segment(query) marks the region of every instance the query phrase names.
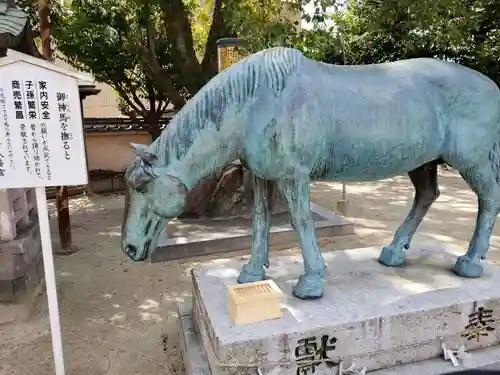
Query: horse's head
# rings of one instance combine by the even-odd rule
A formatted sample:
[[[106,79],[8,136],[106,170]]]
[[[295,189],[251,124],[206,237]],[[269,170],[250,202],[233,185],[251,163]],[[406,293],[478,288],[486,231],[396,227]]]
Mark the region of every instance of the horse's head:
[[[122,249],[133,261],[144,261],[157,245],[158,238],[168,221],[178,216],[183,212],[186,196],[188,189],[178,178],[166,174],[166,167],[157,164],[158,156],[145,145],[132,145],[134,152],[138,157],[126,173],[127,194],[125,211],[122,230]]]

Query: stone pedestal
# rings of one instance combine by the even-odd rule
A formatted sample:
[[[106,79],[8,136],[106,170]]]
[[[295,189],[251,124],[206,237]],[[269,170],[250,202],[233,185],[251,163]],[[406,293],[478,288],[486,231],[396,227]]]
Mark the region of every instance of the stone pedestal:
[[[252,225],[252,218],[230,218],[199,220],[175,220],[170,223],[160,237],[158,243],[158,247],[151,255],[151,262],[161,262],[192,257],[250,249],[252,245],[253,232]],[[330,238],[354,234],[354,223],[349,220],[311,202],[310,205],[317,238]],[[289,213],[281,212],[272,216],[269,234],[269,246],[280,246],[295,245],[298,240],[297,232],[291,227]]]
[[[28,317],[31,313],[44,282],[44,270],[41,244],[38,221],[33,219],[30,224],[19,231],[16,239],[8,241],[0,241],[0,324],[5,323],[22,320]]]
[[[412,246],[405,266],[397,268],[385,267],[377,262],[380,247],[327,252],[323,255],[328,265],[326,290],[323,299],[305,302],[292,296],[292,288],[303,271],[301,256],[272,257],[268,274],[284,292],[283,318],[235,326],[226,309],[227,294],[226,285],[234,284],[243,263],[234,261],[204,265],[192,271],[193,299],[179,312],[180,332],[184,345],[183,354],[187,364],[188,374],[235,375],[329,375],[336,374],[341,360],[345,369],[354,362],[357,367],[367,367],[369,373],[381,375],[396,374],[443,374],[457,369],[450,361],[443,358],[443,343],[451,349],[458,349],[463,343],[470,354],[462,363],[464,368],[495,367],[500,361],[500,324],[500,267],[486,263],[484,275],[477,279],[466,279],[453,274],[452,268],[457,256],[462,254],[463,250],[452,249],[440,244],[431,243]]]

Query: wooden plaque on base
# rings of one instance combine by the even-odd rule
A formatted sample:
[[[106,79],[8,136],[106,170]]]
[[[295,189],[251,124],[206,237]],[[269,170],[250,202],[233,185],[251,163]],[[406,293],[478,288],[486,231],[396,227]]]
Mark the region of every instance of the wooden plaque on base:
[[[281,306],[280,306],[283,293],[275,283],[271,280],[267,280],[257,282],[233,285],[228,285],[228,311],[235,324],[245,324],[265,320],[273,319],[282,317]]]

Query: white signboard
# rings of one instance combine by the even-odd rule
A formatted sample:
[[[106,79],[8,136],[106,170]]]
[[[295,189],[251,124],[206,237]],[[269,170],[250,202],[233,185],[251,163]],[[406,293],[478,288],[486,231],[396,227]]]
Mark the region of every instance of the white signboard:
[[[45,186],[68,186],[88,183],[78,85],[77,79],[60,72],[55,66],[45,61],[40,60],[41,67],[30,62],[31,57],[19,57],[15,59],[5,57],[0,59],[0,189],[35,187],[45,274],[53,350],[56,375],[64,375],[65,371],[55,275]]]
[[[87,172],[78,85],[75,78],[22,60],[0,65],[0,188],[14,188],[60,186],[87,184]]]

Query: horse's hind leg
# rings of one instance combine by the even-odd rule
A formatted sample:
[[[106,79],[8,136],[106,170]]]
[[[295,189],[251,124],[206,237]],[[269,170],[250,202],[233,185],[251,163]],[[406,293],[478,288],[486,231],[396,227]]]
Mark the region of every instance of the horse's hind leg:
[[[304,262],[305,274],[301,275],[297,284],[294,289],[293,294],[297,297],[303,299],[312,299],[319,298],[323,295],[324,289],[324,284],[325,264],[321,253],[317,245],[315,233],[315,227],[311,217],[309,197],[309,179],[305,178],[301,180],[283,180],[279,181],[278,186],[284,197],[288,205],[293,225],[300,238],[300,245]]]
[[[238,283],[244,283],[265,280],[265,272],[264,267],[269,267],[268,244],[269,231],[271,222],[271,213],[272,195],[273,191],[272,186],[269,182],[253,175],[253,189],[254,193],[253,212],[253,228],[252,249],[250,261],[244,266],[238,278]]]
[[[478,211],[475,230],[469,244],[468,250],[466,254],[459,257],[453,269],[458,275],[471,278],[480,276],[483,271],[483,267],[480,263],[481,260],[486,258],[489,246],[490,239],[500,208],[500,179],[497,172],[488,164],[463,171],[459,171],[463,177],[478,197]]]
[[[454,270],[458,275],[471,278],[478,277],[483,273],[483,267],[480,263],[480,260],[485,259],[489,246],[490,237],[495,224],[499,209],[499,206],[497,202],[482,198],[478,198],[478,213],[474,233],[469,245],[468,251],[465,255],[458,257]]]
[[[415,188],[415,195],[412,207],[408,215],[402,224],[397,230],[390,245],[383,248],[379,258],[379,262],[387,266],[398,266],[404,263],[407,250],[409,249],[412,238],[421,222],[433,203],[439,196],[439,190],[437,182],[437,162],[431,162],[409,172],[409,177]]]

